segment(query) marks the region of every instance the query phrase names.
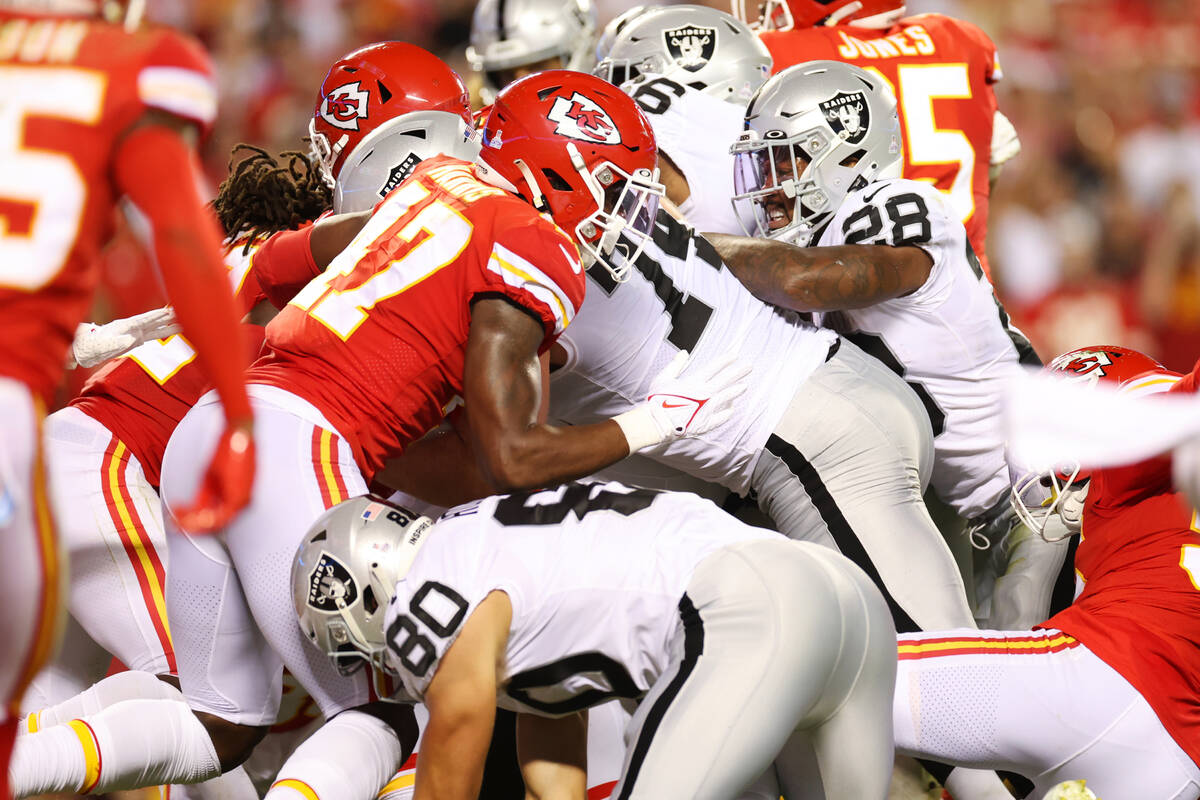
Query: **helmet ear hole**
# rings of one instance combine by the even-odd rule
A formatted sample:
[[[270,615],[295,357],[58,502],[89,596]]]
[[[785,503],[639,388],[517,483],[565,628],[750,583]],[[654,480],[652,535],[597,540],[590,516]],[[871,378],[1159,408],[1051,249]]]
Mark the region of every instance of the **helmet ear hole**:
[[[379,609],[379,604],[376,598],[372,587],[368,585],[364,589],[362,595],[362,601],[365,609],[369,614],[373,614]]]
[[[543,167],[542,172],[548,181],[551,188],[557,191],[571,191],[572,187],[561,175],[552,169]]]

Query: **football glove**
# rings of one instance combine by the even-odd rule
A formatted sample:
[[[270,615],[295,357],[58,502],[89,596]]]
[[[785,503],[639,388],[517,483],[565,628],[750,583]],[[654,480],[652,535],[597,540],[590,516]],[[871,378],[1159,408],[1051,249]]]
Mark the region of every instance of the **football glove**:
[[[210,462],[202,483],[190,506],[171,510],[179,527],[190,533],[206,533],[221,530],[249,502],[253,486],[255,467],[255,451],[250,422],[227,425]]]
[[[101,325],[93,323],[83,323],[78,326],[72,346],[68,367],[80,366],[90,368],[123,354],[145,342],[169,336],[180,332],[171,307],[164,307],[131,317],[120,319]]]
[[[645,448],[668,443],[684,437],[695,437],[713,430],[729,420],[734,412],[734,401],[746,391],[746,380],[752,369],[748,363],[739,363],[732,355],[725,359],[695,366],[691,375],[680,377],[689,362],[689,352],[681,351],[652,381],[646,400],[614,419],[621,427],[632,453]]]

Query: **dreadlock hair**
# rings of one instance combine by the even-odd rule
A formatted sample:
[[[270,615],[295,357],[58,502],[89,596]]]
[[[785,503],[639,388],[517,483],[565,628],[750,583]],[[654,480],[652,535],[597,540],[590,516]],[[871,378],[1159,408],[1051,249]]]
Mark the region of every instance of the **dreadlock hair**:
[[[276,158],[264,149],[240,142],[233,149],[229,164],[230,174],[221,184],[212,205],[229,240],[247,239],[243,253],[248,252],[253,241],[282,230],[291,230],[315,219],[332,207],[332,193],[307,155],[298,151],[284,151]]]

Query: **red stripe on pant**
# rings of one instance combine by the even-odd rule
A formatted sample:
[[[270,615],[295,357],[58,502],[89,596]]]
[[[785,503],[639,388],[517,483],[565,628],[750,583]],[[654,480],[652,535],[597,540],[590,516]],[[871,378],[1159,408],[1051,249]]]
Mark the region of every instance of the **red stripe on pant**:
[[[171,673],[178,673],[168,622],[161,609],[166,605],[161,595],[165,586],[165,574],[162,564],[137,510],[127,484],[126,474],[130,451],[114,436],[106,449],[102,464],[101,483],[109,514],[137,579],[144,603]]]

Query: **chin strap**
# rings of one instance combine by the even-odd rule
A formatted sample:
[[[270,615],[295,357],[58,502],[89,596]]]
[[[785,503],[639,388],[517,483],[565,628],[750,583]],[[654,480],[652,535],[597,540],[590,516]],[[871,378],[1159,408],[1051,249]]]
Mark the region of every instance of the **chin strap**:
[[[539,187],[531,170],[522,159],[514,159],[513,164],[522,174],[529,187],[531,194],[531,201],[536,210],[542,213],[549,213],[550,209]]]

